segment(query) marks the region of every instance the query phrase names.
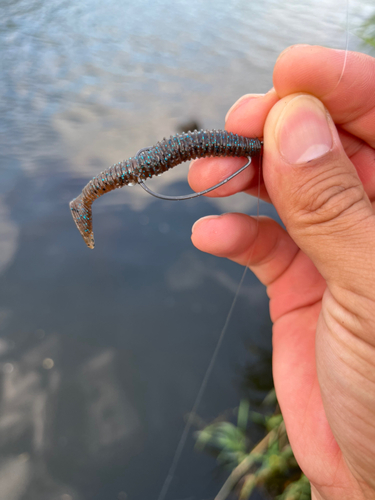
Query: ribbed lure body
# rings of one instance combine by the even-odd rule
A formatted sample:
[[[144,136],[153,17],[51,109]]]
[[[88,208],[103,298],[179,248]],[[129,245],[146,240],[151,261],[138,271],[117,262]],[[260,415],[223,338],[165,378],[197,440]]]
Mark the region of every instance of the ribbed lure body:
[[[94,238],[92,228],[92,204],[95,199],[117,188],[137,183],[162,173],[179,164],[193,159],[214,156],[235,156],[252,157],[260,154],[261,148],[261,140],[248,138],[224,131],[216,130],[211,131],[201,130],[172,136],[168,139],[164,139],[146,151],[141,152],[137,156],[116,164],[110,167],[88,182],[79,196],[70,202],[70,207],[73,218],[85,242],[89,248],[94,248]]]

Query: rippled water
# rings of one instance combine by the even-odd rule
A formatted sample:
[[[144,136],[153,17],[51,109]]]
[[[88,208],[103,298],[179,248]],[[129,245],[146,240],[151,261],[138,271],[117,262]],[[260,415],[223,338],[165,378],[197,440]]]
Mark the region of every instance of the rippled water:
[[[70,217],[68,201],[78,193],[91,175],[172,133],[191,119],[205,128],[222,127],[227,108],[245,92],[266,92],[272,85],[272,69],[279,52],[292,43],[316,43],[345,49],[346,4],[332,0],[278,1],[123,1],[73,0],[57,1],[10,0],[0,3],[0,70],[0,389],[0,492],[4,500],[138,500],[157,498],[183,428],[185,415],[190,411],[243,271],[237,265],[198,253],[190,243],[190,227],[199,216],[231,210],[256,211],[254,199],[239,195],[228,200],[203,199],[177,204],[154,200],[137,188],[125,189],[98,200],[94,206],[97,247],[93,253],[85,247]],[[260,361],[260,352],[270,352],[270,328],[265,291],[252,276],[248,275],[198,414],[207,421],[238,405],[245,368]],[[190,435],[167,500],[212,500],[226,475],[216,475],[213,459],[193,451],[194,440]],[[178,184],[186,177],[186,167],[178,168],[155,181],[158,191],[187,190]],[[350,26],[370,10],[370,2],[350,1]],[[349,36],[349,49],[362,50],[357,38]],[[272,214],[272,208],[261,203],[260,212]],[[265,390],[268,380],[258,379],[254,383]]]

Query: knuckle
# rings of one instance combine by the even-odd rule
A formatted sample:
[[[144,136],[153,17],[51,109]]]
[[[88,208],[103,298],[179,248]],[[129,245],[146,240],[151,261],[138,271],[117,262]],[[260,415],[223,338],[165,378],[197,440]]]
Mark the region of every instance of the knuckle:
[[[368,210],[368,202],[364,187],[355,173],[342,172],[339,168],[319,173],[299,188],[296,194],[297,198],[298,214],[293,219],[300,228],[319,225],[328,232],[338,232],[345,229],[358,222]]]

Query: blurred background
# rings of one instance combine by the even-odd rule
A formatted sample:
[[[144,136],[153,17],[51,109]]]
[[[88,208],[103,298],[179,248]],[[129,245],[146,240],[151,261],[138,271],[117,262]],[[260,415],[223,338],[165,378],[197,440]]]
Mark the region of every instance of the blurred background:
[[[257,200],[241,194],[225,199],[201,199],[178,203],[156,200],[137,187],[112,193],[94,203],[95,251],[88,251],[71,218],[67,203],[80,192],[90,176],[194,122],[201,128],[223,128],[226,111],[244,93],[266,93],[272,86],[272,70],[279,53],[290,44],[307,43],[345,49],[347,36],[350,50],[367,51],[355,32],[372,12],[374,0],[305,0],[299,1],[185,0],[2,0],[0,4],[0,496],[1,500],[140,500],[157,498],[231,304],[243,271],[238,265],[199,253],[190,243],[191,225],[201,216],[235,210],[257,214]],[[207,422],[236,407],[244,394],[259,401],[271,387],[271,326],[265,289],[248,272],[198,413],[196,421]],[[166,499],[171,500],[213,500],[226,476],[211,457],[194,450],[194,433],[192,428]],[[153,181],[154,189],[168,194],[187,193],[186,164]],[[260,202],[259,213],[274,216],[272,207]]]

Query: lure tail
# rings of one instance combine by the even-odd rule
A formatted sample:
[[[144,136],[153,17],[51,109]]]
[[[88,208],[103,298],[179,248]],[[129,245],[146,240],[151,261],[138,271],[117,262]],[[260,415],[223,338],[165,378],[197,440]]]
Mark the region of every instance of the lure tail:
[[[93,249],[95,245],[93,232],[92,227],[92,201],[83,198],[82,192],[79,196],[70,202],[70,210],[76,225],[86,244],[90,249]]]

